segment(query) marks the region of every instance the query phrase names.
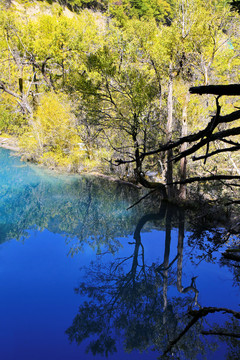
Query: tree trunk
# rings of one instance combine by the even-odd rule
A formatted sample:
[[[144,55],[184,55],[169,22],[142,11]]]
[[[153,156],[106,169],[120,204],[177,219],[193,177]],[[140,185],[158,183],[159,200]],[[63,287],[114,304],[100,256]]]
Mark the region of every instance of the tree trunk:
[[[173,84],[172,67],[172,63],[170,63],[169,68],[169,75],[168,92],[167,111],[168,115],[167,124],[167,142],[171,141],[172,137],[173,116]],[[172,158],[172,149],[167,150],[167,166],[166,179],[166,183],[171,185],[167,185],[167,193],[169,198],[173,198],[173,184],[172,186],[173,181],[173,177]]]
[[[134,134],[132,134],[132,138],[134,143],[135,153],[135,158],[136,168],[134,170],[135,177],[137,182],[141,182],[140,181],[142,170],[142,162],[140,158],[139,145],[137,140],[137,136]]]
[[[189,99],[189,94],[187,94],[186,99],[183,110],[182,119],[182,130],[181,137],[183,137],[187,136],[187,106]],[[182,181],[186,180],[187,158],[185,157],[180,160],[180,180]],[[180,199],[186,199],[186,185],[184,184],[180,184],[179,195]],[[181,146],[181,152],[185,151],[187,148],[187,143],[183,143]]]

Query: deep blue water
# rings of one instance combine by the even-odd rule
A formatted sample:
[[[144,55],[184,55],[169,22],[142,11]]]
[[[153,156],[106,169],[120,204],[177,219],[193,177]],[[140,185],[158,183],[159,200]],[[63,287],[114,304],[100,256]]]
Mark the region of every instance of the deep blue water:
[[[239,269],[230,267],[221,262],[221,250],[211,238],[211,231],[197,228],[184,216],[183,211],[165,204],[160,207],[151,198],[129,210],[125,210],[141,196],[136,189],[92,177],[67,176],[49,172],[36,166],[23,163],[15,156],[11,156],[8,150],[0,149],[0,346],[0,358],[4,360],[41,360],[105,359],[157,359],[161,357],[168,344],[178,336],[191,319],[188,310],[203,307],[222,307],[238,311],[240,302],[239,287]],[[172,359],[203,359],[204,354],[208,359],[238,359],[239,344],[236,339],[231,343],[224,342],[226,338],[201,334],[202,330],[224,329],[239,334],[239,323],[230,316],[218,311],[203,318],[185,334],[172,351]],[[183,237],[183,222],[185,229]]]

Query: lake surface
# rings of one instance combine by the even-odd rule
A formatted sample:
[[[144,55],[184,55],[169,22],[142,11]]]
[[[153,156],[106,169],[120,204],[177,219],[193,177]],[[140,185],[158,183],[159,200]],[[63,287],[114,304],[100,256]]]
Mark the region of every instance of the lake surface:
[[[221,251],[225,245],[219,246],[218,240],[224,236],[224,229],[204,227],[205,221],[182,210],[159,201],[155,195],[129,210],[129,206],[139,199],[142,194],[136,189],[89,176],[82,177],[60,175],[22,162],[7,150],[0,149],[0,338],[0,358],[4,360],[28,360],[119,359],[150,359],[237,359],[240,352],[239,340],[228,336],[208,335],[201,333],[213,331],[240,334],[239,321],[233,315],[218,310],[223,307],[238,312],[240,303],[239,284],[240,276],[239,267],[228,266],[221,258]],[[178,337],[195,316],[191,311],[210,307],[219,309],[202,317],[177,341],[175,346],[163,357],[164,352]]]

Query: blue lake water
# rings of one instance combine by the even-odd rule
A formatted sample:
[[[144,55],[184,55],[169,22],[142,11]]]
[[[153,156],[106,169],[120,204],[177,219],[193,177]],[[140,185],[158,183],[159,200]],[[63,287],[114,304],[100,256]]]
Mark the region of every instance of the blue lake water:
[[[225,265],[221,259],[221,249],[213,237],[223,233],[224,229],[205,229],[191,221],[190,214],[150,197],[131,209],[126,209],[142,195],[137,189],[89,176],[82,177],[57,174],[22,162],[7,150],[0,149],[0,350],[0,358],[4,360],[24,359],[29,360],[117,359],[160,359],[171,341],[175,340],[191,320],[190,310],[198,310],[202,307],[216,307],[239,311],[240,297],[239,290],[240,268]],[[171,359],[227,359],[237,359],[239,352],[239,340],[221,336],[203,335],[201,331],[222,330],[239,334],[239,321],[229,314],[218,311],[201,318],[179,341],[164,358]]]

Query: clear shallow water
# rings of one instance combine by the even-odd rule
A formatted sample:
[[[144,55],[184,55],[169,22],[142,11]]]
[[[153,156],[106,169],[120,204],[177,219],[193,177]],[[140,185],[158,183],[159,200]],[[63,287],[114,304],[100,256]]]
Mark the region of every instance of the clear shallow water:
[[[0,355],[3,360],[74,359],[111,359],[160,359],[170,340],[174,340],[189,322],[192,316],[186,316],[187,310],[202,307],[222,307],[239,311],[239,273],[226,266],[220,266],[220,253],[209,251],[216,246],[200,235],[204,233],[185,222],[185,232],[183,237],[184,213],[163,203],[160,209],[153,204],[153,200],[140,204],[127,212],[126,208],[140,196],[136,190],[93,178],[57,175],[23,163],[16,157],[9,156],[9,151],[0,149],[0,299]],[[178,351],[173,351],[172,359],[202,359],[204,354],[210,359],[237,359],[237,343],[232,344],[236,352],[231,355],[228,345],[216,336],[204,336],[200,334],[203,329],[215,329],[217,325],[239,333],[239,328],[226,325],[226,321],[231,322],[232,317],[217,312],[202,319],[184,335],[178,343]],[[205,257],[207,248],[209,257]],[[209,350],[217,348],[215,352]]]

